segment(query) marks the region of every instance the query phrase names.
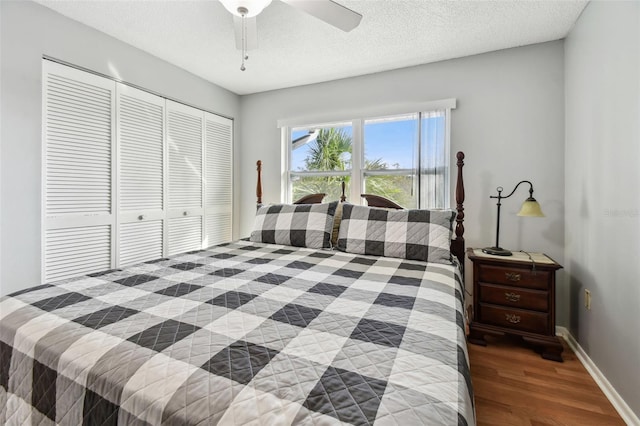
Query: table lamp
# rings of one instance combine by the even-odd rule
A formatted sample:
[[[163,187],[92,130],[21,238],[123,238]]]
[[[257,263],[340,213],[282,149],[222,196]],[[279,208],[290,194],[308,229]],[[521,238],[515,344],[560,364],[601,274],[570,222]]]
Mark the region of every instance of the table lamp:
[[[511,256],[512,252],[508,250],[501,248],[499,244],[500,218],[501,200],[511,197],[521,184],[526,183],[530,185],[529,193],[529,197],[524,201],[520,210],[517,214],[518,216],[531,217],[544,217],[539,204],[533,196],[533,186],[531,182],[524,180],[519,182],[509,194],[505,196],[502,196],[503,187],[498,187],[497,189],[498,195],[491,195],[490,198],[497,199],[497,216],[496,239],[495,246],[482,248],[483,253],[500,256]]]

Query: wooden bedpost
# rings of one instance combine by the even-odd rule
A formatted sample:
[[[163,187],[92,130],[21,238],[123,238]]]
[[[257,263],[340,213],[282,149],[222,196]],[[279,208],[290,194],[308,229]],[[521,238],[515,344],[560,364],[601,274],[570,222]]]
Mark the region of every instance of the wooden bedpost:
[[[456,155],[457,159],[457,177],[455,197],[456,199],[456,211],[457,209],[455,233],[456,237],[451,244],[452,253],[457,256],[463,266],[464,266],[465,253],[464,226],[463,222],[465,217],[464,210],[465,193],[463,175],[462,168],[463,170],[465,154],[460,150]]]
[[[341,193],[340,200],[341,202],[345,202],[346,200],[345,189],[346,185],[344,179],[341,183]]]
[[[262,185],[261,178],[262,168],[262,164],[261,160],[258,160],[256,164],[257,164],[257,186],[256,188],[257,204],[258,209],[262,204]]]

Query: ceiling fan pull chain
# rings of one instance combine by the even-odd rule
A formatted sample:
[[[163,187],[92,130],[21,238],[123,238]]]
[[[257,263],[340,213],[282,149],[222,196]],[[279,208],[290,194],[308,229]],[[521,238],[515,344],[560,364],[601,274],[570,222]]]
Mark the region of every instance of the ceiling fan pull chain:
[[[248,49],[248,34],[246,22],[244,24],[244,29],[243,48],[243,56],[244,60],[248,60],[249,58],[247,51]],[[246,18],[247,17],[243,18],[246,19]]]
[[[246,18],[248,11],[245,7],[239,7],[237,11],[241,14],[242,26],[242,61],[240,69],[242,71],[246,70],[245,64],[245,60],[248,60],[248,55],[246,54],[247,48],[247,35],[246,22]]]

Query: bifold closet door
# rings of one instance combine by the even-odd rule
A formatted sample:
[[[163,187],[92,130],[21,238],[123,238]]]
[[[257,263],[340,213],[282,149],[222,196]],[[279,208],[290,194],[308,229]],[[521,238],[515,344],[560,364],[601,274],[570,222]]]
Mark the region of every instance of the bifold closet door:
[[[164,222],[165,218],[164,165],[165,99],[125,85],[117,84],[118,160],[118,215],[117,219],[118,235],[118,267],[160,258],[164,252]]]
[[[203,215],[204,181],[203,168],[204,151],[203,138],[204,112],[188,106],[167,100],[166,105],[167,144],[168,158],[168,198],[167,233],[168,255],[194,250],[202,248],[203,236]]]
[[[113,195],[115,140],[114,114],[116,82],[48,61],[43,61],[43,213],[42,274],[44,282],[62,279],[109,269],[115,260],[115,238],[114,234],[115,218],[115,200]]]
[[[232,121],[78,69],[43,60],[43,127],[42,276],[44,282],[90,274],[227,242],[232,239],[232,150],[233,128]]]
[[[205,144],[206,166],[205,170],[206,180],[205,205],[205,234],[203,246],[207,247],[231,241],[232,237],[232,216],[233,158],[232,154],[233,124],[232,120],[205,112]]]

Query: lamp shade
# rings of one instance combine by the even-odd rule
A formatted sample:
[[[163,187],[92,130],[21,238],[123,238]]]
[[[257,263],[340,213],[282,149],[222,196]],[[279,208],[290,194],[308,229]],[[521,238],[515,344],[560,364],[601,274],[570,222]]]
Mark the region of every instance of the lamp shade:
[[[271,0],[220,0],[221,2],[228,11],[234,15],[238,16],[242,16],[241,12],[239,12],[239,9],[244,9],[247,11],[245,15],[248,18],[253,17],[261,13],[264,8],[268,6],[271,2]]]
[[[529,197],[524,201],[520,210],[517,214],[517,216],[532,217],[545,217],[538,202],[533,197]]]

